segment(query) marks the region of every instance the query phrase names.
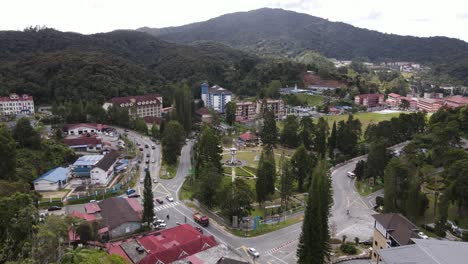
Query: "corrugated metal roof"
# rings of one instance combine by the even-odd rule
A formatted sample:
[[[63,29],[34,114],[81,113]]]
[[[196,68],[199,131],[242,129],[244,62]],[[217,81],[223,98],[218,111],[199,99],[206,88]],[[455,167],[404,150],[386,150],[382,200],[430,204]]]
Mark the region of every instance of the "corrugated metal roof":
[[[53,182],[63,181],[67,179],[70,172],[70,171],[68,168],[58,167],[57,168],[50,170],[42,175],[33,182],[36,182],[42,180]]]

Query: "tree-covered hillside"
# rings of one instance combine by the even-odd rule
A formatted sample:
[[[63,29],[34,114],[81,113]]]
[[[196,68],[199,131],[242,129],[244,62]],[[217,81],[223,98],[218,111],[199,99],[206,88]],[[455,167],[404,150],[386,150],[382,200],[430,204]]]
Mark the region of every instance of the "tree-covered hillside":
[[[190,43],[194,41],[207,40],[214,41],[259,54],[278,55],[293,57],[307,50],[319,52],[327,57],[352,60],[357,59],[362,59],[370,61],[413,61],[432,64],[446,63],[450,69],[440,69],[445,73],[463,80],[467,74],[466,69],[467,62],[462,58],[468,58],[468,43],[460,40],[443,37],[436,37],[424,38],[381,33],[376,31],[359,28],[340,22],[333,22],[317,17],[285,10],[264,8],[247,12],[242,12],[224,15],[210,20],[178,27],[155,29],[145,27],[138,30],[156,35],[166,40],[178,43]]]
[[[47,103],[51,101],[64,101],[81,99],[101,102],[112,97],[157,92],[170,96],[170,84],[186,82],[194,89],[203,81],[224,86],[235,91],[241,91],[246,94],[256,94],[258,89],[264,87],[273,79],[287,76],[288,81],[299,81],[304,67],[291,62],[274,63],[262,60],[255,56],[212,42],[202,42],[189,45],[180,45],[167,42],[145,33],[133,31],[117,31],[106,33],[88,35],[45,29],[32,28],[24,31],[0,31],[0,94],[5,95],[11,92],[32,94],[39,103]]]

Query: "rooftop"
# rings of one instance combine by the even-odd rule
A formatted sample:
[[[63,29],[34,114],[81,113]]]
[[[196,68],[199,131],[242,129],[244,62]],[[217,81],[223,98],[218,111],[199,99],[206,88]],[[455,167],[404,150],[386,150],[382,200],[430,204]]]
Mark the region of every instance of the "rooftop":
[[[417,233],[418,227],[414,225],[414,224],[401,214],[393,213],[388,213],[386,214],[376,214],[372,215],[376,221],[386,229],[386,230],[399,245],[406,245],[412,243],[411,238],[418,238]]]
[[[97,145],[102,144],[102,140],[95,137],[79,137],[77,138],[68,138],[64,139],[64,144],[68,145],[69,146],[80,146]]]
[[[111,230],[125,223],[132,222],[141,222],[140,218],[137,212],[135,212],[128,202],[126,198],[115,197],[111,197],[100,202],[98,204],[101,209],[101,215],[103,219],[102,226],[108,226]]]
[[[7,97],[0,97],[0,102],[17,101],[24,101],[33,100],[33,97],[29,95],[25,94],[21,95],[22,96],[12,93],[14,94],[11,94]]]
[[[106,171],[115,163],[117,159],[120,155],[120,153],[114,150],[112,150],[104,156],[95,166],[96,167]]]
[[[101,130],[105,128],[107,128],[107,126],[102,124],[94,123],[77,123],[73,124],[68,124],[64,125],[64,130],[68,130],[81,127],[86,127],[92,129]]]
[[[468,243],[464,242],[444,241],[429,239],[413,239],[415,244],[404,246],[385,249],[380,251],[379,254],[386,264],[401,264],[405,263],[418,264],[443,264],[466,263],[468,256]]]
[[[459,104],[468,104],[468,97],[460,96],[460,95],[458,96],[453,96],[445,98],[445,101],[452,102]]]
[[[71,216],[82,219],[88,221],[96,220],[96,216],[91,214],[83,213],[77,211],[74,211],[70,214],[69,215]]]
[[[209,115],[211,114],[209,110],[205,107],[203,107],[201,108],[197,110],[196,109],[196,114],[201,116],[205,115]]]
[[[208,89],[208,91],[210,94],[222,94],[226,93],[227,94],[232,92],[218,85],[215,85]]]
[[[357,97],[362,98],[371,98],[382,97],[385,95],[376,93],[374,94],[364,94],[356,95]]]
[[[48,181],[54,183],[60,181],[68,180],[67,179],[70,172],[70,171],[68,168],[58,167],[57,168],[50,170],[42,175],[33,182],[36,182],[42,180]]]
[[[97,213],[101,211],[101,209],[98,204],[99,203],[93,202],[92,203],[88,203],[84,205],[84,208],[87,214],[93,214]]]
[[[133,106],[133,104],[138,104],[136,105],[144,104],[142,105],[149,104],[161,104],[162,96],[159,94],[149,94],[145,95],[132,96],[120,97],[115,97],[110,100],[111,103],[120,105],[122,107]]]
[[[86,155],[79,157],[73,164],[73,166],[93,166],[99,162],[104,156],[105,155]]]
[[[109,252],[121,255],[122,253],[134,263],[139,263],[143,264],[152,263],[171,263],[178,260],[184,259],[189,256],[216,246],[218,244],[212,236],[206,236],[202,234],[192,226],[187,224],[183,224],[172,228],[159,231],[155,231],[118,242],[107,244]],[[140,253],[136,249],[140,245],[145,251]]]

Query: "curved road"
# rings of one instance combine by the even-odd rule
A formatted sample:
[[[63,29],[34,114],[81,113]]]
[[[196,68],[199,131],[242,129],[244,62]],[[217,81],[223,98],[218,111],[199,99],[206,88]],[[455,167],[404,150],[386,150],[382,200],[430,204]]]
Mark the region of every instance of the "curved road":
[[[357,236],[362,240],[367,240],[372,236],[373,220],[371,216],[374,212],[366,202],[355,190],[353,181],[346,176],[348,171],[354,170],[357,161],[353,161],[334,170],[331,175],[332,181],[334,203],[331,209],[330,223],[332,235],[338,238],[345,234],[350,240]],[[248,247],[255,247],[259,252],[261,256],[255,263],[297,263],[295,254],[301,230],[302,222],[261,236],[250,238],[243,238],[232,235],[212,220],[209,227],[204,228],[205,234],[213,235],[218,241],[228,246],[246,259],[251,259],[244,249]],[[158,179],[159,183],[153,185],[154,197],[163,199],[168,195],[174,197],[174,202],[169,202],[165,199],[163,205],[155,203],[155,212],[158,217],[166,219],[168,228],[174,226],[178,223],[188,223],[196,226],[192,219],[193,210],[178,199],[178,193],[191,166],[190,152],[194,141],[188,141],[182,148],[179,165],[176,176],[172,179],[168,180],[159,179],[160,155],[161,150],[158,144],[155,150],[150,149],[144,149],[144,155],[149,152],[152,158],[156,158],[156,163],[150,165],[151,176]],[[142,144],[153,144],[148,137],[141,136],[134,132],[126,132],[131,139]],[[345,214],[347,210],[351,211],[349,215]],[[170,214],[170,219],[165,218]],[[138,183],[140,190],[142,186]],[[144,167],[144,163],[140,166]]]

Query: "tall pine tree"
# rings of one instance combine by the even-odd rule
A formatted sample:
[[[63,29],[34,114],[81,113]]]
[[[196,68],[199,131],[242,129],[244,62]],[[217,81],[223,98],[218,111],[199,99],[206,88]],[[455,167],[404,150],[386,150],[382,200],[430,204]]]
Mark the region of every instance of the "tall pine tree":
[[[144,180],[143,201],[143,212],[142,221],[148,225],[149,227],[152,222],[154,218],[154,205],[152,187],[152,183],[150,174],[148,170],[147,169],[146,174]]]
[[[257,196],[257,201],[261,204],[267,200],[270,195],[274,193],[275,189],[274,185],[276,177],[276,169],[273,151],[272,148],[265,147],[262,151],[257,170],[256,192]]]
[[[330,136],[328,140],[328,145],[329,157],[333,159],[334,157],[334,151],[337,145],[337,133],[336,120],[333,124],[332,129]]]
[[[323,117],[321,117],[318,122],[315,132],[315,142],[314,146],[317,153],[319,157],[324,158],[326,155],[326,151],[327,147],[326,142],[328,136],[328,132],[329,130],[328,125],[326,121]]]
[[[309,192],[307,207],[306,208],[304,221],[297,251],[298,263],[303,264],[323,264],[328,257],[329,257],[330,249],[329,241],[330,235],[328,224],[329,211],[332,203],[331,192],[331,181],[328,172],[328,167],[326,163],[321,160],[314,170],[312,182]]]
[[[261,130],[260,133],[261,140],[263,144],[269,148],[273,148],[275,147],[278,140],[278,129],[276,125],[275,117],[273,111],[266,106],[262,106],[264,107],[263,112],[263,125]]]
[[[303,117],[300,121],[300,125],[301,129],[299,135],[302,141],[302,143],[308,151],[311,151],[313,147],[314,143],[313,144],[314,136],[314,131],[315,127],[311,118],[309,117]]]

